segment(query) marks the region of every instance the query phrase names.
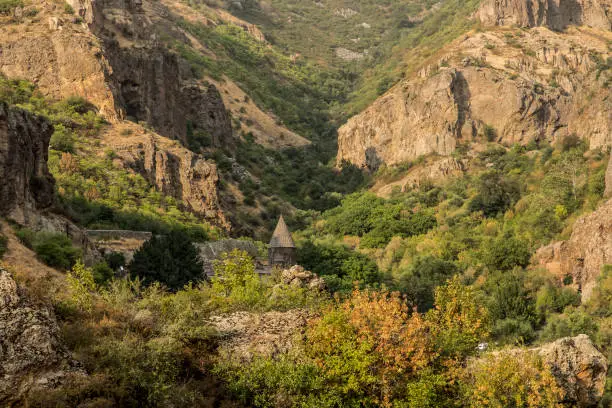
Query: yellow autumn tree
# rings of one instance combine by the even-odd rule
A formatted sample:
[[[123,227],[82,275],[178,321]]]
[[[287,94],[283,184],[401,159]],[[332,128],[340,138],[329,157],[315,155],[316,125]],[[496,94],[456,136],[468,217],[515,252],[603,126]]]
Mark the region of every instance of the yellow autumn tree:
[[[399,294],[386,291],[363,291],[355,289],[350,298],[340,302],[317,320],[312,323],[307,334],[309,341],[308,351],[326,375],[330,384],[339,389],[345,399],[351,399],[361,404],[374,404],[388,407],[392,405],[392,399],[405,392],[407,382],[421,369],[427,366],[434,358],[433,346],[426,322],[418,313],[412,313],[405,301]]]
[[[466,406],[498,408],[513,407],[536,408],[553,408],[560,407],[563,394],[549,368],[536,353],[527,351],[519,351],[511,352],[505,352],[491,353],[469,365],[465,371],[465,388]]]

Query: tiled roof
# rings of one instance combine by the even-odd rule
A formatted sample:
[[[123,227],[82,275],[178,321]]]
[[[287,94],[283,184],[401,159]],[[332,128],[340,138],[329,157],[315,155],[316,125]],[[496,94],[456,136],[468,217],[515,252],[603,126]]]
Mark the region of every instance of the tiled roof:
[[[295,248],[295,245],[291,236],[291,234],[286,224],[282,215],[281,215],[270,242],[270,247],[275,248]]]

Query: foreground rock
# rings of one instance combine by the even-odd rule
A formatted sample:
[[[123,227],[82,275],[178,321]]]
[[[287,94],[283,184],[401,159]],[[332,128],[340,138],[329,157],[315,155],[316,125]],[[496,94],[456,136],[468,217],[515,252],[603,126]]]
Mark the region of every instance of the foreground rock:
[[[302,335],[306,327],[307,321],[311,316],[308,311],[298,309],[285,312],[274,311],[265,313],[237,312],[232,314],[220,316],[214,316],[209,319],[209,323],[218,331],[222,339],[220,343],[221,353],[226,354],[235,359],[249,361],[255,356],[273,357],[290,351],[294,347],[296,336]]]
[[[596,349],[587,335],[582,334],[574,337],[563,338],[535,349],[549,366],[559,385],[564,392],[564,402],[572,406],[583,407],[596,406],[603,395],[606,382],[608,363],[604,355]]]
[[[0,407],[16,403],[30,391],[53,388],[61,384],[70,374],[79,373],[74,364],[69,359],[59,340],[59,329],[53,313],[44,307],[36,306],[27,301],[11,276],[7,271],[0,269]]]

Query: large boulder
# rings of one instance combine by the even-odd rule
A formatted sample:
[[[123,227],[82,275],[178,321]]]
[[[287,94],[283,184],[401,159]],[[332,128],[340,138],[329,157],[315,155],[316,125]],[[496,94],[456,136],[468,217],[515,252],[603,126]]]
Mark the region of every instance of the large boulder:
[[[302,266],[296,265],[284,270],[281,273],[281,284],[310,289],[317,291],[321,291],[325,289],[326,285],[324,280],[315,274],[306,270]]]
[[[32,304],[25,297],[11,276],[7,271],[0,269],[0,406],[10,406],[19,402],[29,391],[52,388],[60,384],[72,373],[80,373],[75,363],[70,360],[60,341],[59,329],[53,313],[50,309]]]
[[[587,335],[582,334],[575,337],[566,337],[535,349],[549,366],[559,385],[564,390],[564,402],[572,406],[581,407],[587,407],[596,406],[603,394],[606,382],[608,363],[604,355],[596,349]]]

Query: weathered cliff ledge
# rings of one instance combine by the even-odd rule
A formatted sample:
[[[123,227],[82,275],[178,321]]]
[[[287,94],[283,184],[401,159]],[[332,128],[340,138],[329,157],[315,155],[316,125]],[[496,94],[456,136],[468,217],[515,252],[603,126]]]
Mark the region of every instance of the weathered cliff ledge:
[[[144,133],[134,126],[134,133],[127,137],[114,134],[105,136],[105,143],[115,151],[118,157],[115,161],[116,165],[129,169],[144,176],[157,190],[182,202],[186,209],[225,229],[229,229],[230,225],[221,208],[218,193],[219,176],[214,162],[209,161],[176,143],[151,133]]]
[[[54,180],[47,168],[49,142],[54,129],[48,120],[19,108],[11,107],[4,103],[0,102],[0,215],[7,216],[25,225],[33,213],[49,208],[53,204],[54,196]]]
[[[557,31],[562,30],[571,25],[582,25],[605,30],[612,30],[612,2],[608,0],[485,0],[475,15],[484,25],[531,27],[544,26]]]

